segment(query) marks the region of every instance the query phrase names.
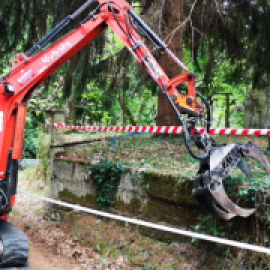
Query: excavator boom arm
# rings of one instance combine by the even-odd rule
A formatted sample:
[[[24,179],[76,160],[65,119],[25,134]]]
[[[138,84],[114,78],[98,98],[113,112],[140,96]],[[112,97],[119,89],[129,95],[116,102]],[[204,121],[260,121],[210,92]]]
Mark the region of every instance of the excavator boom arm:
[[[68,16],[47,35],[25,53],[18,55],[13,64],[12,71],[0,81],[0,216],[4,217],[10,212],[15,201],[18,161],[21,157],[23,147],[25,122],[27,111],[27,103],[36,88],[64,64],[104,31],[108,26],[114,32],[138,61],[158,84],[174,110],[184,130],[185,142],[189,153],[195,158],[200,160],[202,164],[195,181],[194,194],[200,203],[217,216],[228,219],[236,215],[248,216],[252,211],[244,212],[232,205],[222,188],[218,191],[212,187],[221,187],[222,177],[217,177],[211,170],[211,162],[210,154],[219,155],[221,164],[227,158],[235,153],[243,157],[245,145],[238,145],[225,148],[221,151],[213,151],[213,147],[218,147],[209,134],[210,126],[210,107],[205,97],[195,90],[195,77],[168,47],[147,25],[134,11],[130,5],[123,0],[89,0],[80,8],[72,14]],[[144,34],[158,49],[166,53],[179,67],[184,72],[173,78],[169,78],[140,37],[140,33]],[[84,12],[91,7],[91,11],[86,17],[75,29],[56,41],[56,37],[65,30]],[[207,130],[204,135],[196,131],[196,120],[207,114]],[[209,206],[209,193],[213,196],[227,212],[223,212],[212,205]],[[196,146],[204,153],[200,155],[194,152],[190,144],[190,137],[194,140]],[[178,86],[187,85],[185,94],[181,93]],[[239,157],[238,160],[239,166],[246,167]],[[182,114],[188,114],[188,121],[184,121]],[[217,164],[217,168],[227,169]],[[253,151],[258,150],[254,147],[249,147]],[[197,96],[201,99],[202,103],[198,101]],[[227,152],[235,149],[232,154]],[[234,164],[230,164],[231,168],[234,168]],[[269,169],[269,164],[265,163]]]
[[[78,27],[58,40],[54,44],[49,46],[55,38],[73,22],[78,16],[95,2],[94,0],[89,0],[81,8],[71,15],[66,18],[40,41],[25,53],[18,55],[13,64],[12,71],[1,80],[0,85],[0,180],[6,180],[8,164],[21,158],[23,148],[27,101],[31,98],[33,91],[43,82],[83,48],[98,36],[108,27],[118,36],[137,60],[147,71],[169,97],[176,111],[181,110],[197,117],[201,113],[201,109],[196,101],[196,95],[194,82],[195,78],[178,58],[168,49],[166,45],[140,18],[132,9],[130,5],[122,0],[107,1],[103,0],[96,1],[97,5],[81,23]],[[161,49],[169,54],[169,56],[186,72],[174,78],[170,79],[148,49],[133,26],[134,24],[147,34],[154,43]],[[182,95],[178,92],[176,86],[186,82],[188,83],[188,91],[187,95]],[[11,207],[4,209],[0,209],[0,215],[8,212]],[[10,198],[10,202],[15,200]]]

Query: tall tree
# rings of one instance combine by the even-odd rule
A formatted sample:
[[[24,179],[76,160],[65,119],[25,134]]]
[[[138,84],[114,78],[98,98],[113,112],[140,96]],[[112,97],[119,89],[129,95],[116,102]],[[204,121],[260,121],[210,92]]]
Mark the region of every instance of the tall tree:
[[[183,28],[179,26],[183,23],[184,13],[184,1],[180,0],[179,1],[167,0],[168,1],[161,0],[156,1],[145,1],[144,10],[143,8],[142,14],[147,22],[149,23],[155,32],[157,32],[160,37],[167,41],[170,48],[176,55],[181,60],[183,56],[183,42],[182,38],[183,34]],[[164,125],[179,125],[179,121],[177,118],[175,113],[167,99],[167,98],[161,90],[158,90],[158,102],[156,124],[161,126]],[[180,68],[165,54],[162,54],[158,56],[161,65],[170,79],[182,72]]]
[[[270,52],[270,42],[269,38],[270,31],[270,27],[268,22],[270,18],[270,4],[268,0],[248,1],[243,0],[239,1],[234,0],[224,1],[216,0],[214,1],[209,0],[205,1],[192,1],[195,5],[194,11],[188,21],[184,37],[186,43],[193,49],[194,63],[198,71],[202,72],[202,87],[210,96],[224,91],[221,84],[217,86],[214,81],[215,74],[222,64],[223,58],[231,62],[230,71],[226,75],[226,82],[235,86],[234,92],[239,91],[236,86],[245,83],[248,90],[249,94],[246,104],[246,110],[245,125],[252,127],[270,127],[269,121],[262,121],[262,119],[270,119],[270,114],[269,107],[266,101],[269,97],[269,90],[270,85],[269,76],[269,72],[270,62],[268,61]],[[191,3],[187,0],[188,5],[186,7],[188,10]],[[206,61],[200,61],[203,57]]]
[[[177,1],[170,0],[164,2],[162,13],[162,27],[163,33],[162,35],[165,40],[167,40],[171,50],[174,52],[179,59],[183,59],[183,40],[182,38],[183,34],[183,30],[181,26],[184,17],[183,14],[184,1],[181,0]],[[157,125],[179,125],[179,120],[178,120],[174,111],[167,99],[165,95],[159,90],[157,122]],[[182,72],[180,68],[166,55],[162,55],[160,58],[161,64],[164,69],[169,77],[172,78]]]

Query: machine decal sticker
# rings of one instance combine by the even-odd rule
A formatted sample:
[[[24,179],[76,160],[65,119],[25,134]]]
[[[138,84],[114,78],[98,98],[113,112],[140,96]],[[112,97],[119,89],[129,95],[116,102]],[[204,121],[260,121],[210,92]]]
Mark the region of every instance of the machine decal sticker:
[[[156,65],[156,64],[153,58],[152,58],[148,56],[147,56],[143,59],[142,60],[143,62],[147,68],[152,74],[153,76],[156,80],[160,78],[163,74],[159,67],[157,66]]]
[[[31,81],[31,79],[34,77],[34,73],[32,69],[28,69],[30,70],[27,70],[25,73],[24,70],[21,70],[22,76],[18,79],[18,83],[21,85],[24,85]]]
[[[47,54],[43,56],[42,61],[45,64],[53,61],[57,58],[61,56],[66,52],[72,47],[72,44],[69,42],[68,41],[61,43],[57,48],[51,51]]]

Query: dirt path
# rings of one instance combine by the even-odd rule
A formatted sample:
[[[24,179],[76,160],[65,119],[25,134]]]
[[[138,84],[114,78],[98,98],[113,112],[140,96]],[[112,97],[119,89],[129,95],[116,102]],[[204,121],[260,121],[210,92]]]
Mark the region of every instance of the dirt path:
[[[40,244],[35,244],[37,243],[30,242],[29,266],[25,267],[21,267],[17,268],[18,267],[1,268],[0,266],[0,270],[78,270],[82,268],[80,267],[74,263],[72,263],[66,259],[62,258],[60,258],[51,253],[45,248]]]
[[[45,219],[43,214],[44,206],[43,202],[28,197],[19,193],[16,198],[16,203],[14,208],[9,217],[10,222],[27,234],[30,244],[30,255],[29,259],[30,269],[26,268],[19,269],[21,270],[100,270],[111,270],[122,269],[120,270],[140,269],[138,268],[128,266],[124,261],[123,257],[117,257],[111,260],[107,258],[105,259],[91,248],[80,246],[77,239],[68,231],[61,228],[57,227],[57,223],[54,223]],[[34,183],[25,180],[25,176],[20,172],[19,190],[29,191],[34,193],[38,193],[46,196],[46,192],[43,190],[44,184],[38,181]]]
[[[0,266],[0,270],[77,270],[81,269],[79,266],[74,263],[72,263],[66,259],[62,258],[60,258],[51,253],[45,248],[40,244],[30,242],[30,248],[29,265],[26,267],[15,267],[1,268]]]
[[[73,263],[68,260],[64,258],[59,257],[54,254],[50,253],[46,248],[44,248],[42,244],[39,244],[31,242],[30,245],[30,255],[29,259],[30,269],[28,270],[77,270],[82,269],[79,265],[74,262]]]
[[[59,256],[56,252],[55,254],[52,249],[48,248],[47,243],[38,243],[38,235],[35,236],[30,233],[31,229],[28,224],[29,220],[16,216],[11,215],[10,220],[15,226],[19,228],[27,234],[29,239],[29,244],[30,248],[29,253],[29,268],[20,268],[20,270],[79,270],[84,270],[88,267],[83,266],[74,260],[71,260],[63,256]],[[18,202],[22,202],[23,198],[18,198]],[[21,209],[22,205],[15,209]],[[13,270],[13,268],[9,268],[6,270]],[[33,202],[32,206],[37,206]],[[36,222],[33,222],[34,227]],[[32,215],[29,213],[30,217]]]
[[[68,258],[64,256],[60,256],[54,249],[48,246],[48,242],[44,240],[44,235],[49,234],[50,232],[45,221],[42,216],[42,211],[44,204],[40,201],[18,194],[16,199],[16,203],[15,207],[13,211],[10,215],[9,220],[17,227],[24,231],[28,236],[30,248],[29,255],[29,270],[88,270],[86,266],[81,265],[78,261]],[[26,190],[30,191],[28,182],[22,179],[22,181],[19,181],[19,190]],[[7,270],[13,270],[12,268]],[[24,270],[25,268],[19,269]],[[38,228],[40,230],[35,230]]]

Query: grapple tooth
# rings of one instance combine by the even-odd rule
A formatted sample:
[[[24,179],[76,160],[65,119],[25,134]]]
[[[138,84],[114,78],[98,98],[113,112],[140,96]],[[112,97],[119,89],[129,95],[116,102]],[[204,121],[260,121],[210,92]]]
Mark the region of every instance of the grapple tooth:
[[[248,166],[247,162],[243,159],[241,159],[241,160],[238,164],[237,166],[244,172],[247,178],[252,178],[252,174],[248,167]]]
[[[217,217],[222,219],[229,220],[232,218],[236,216],[236,214],[234,213],[226,212],[220,209],[216,206],[213,203],[209,195],[195,195],[195,196],[197,200],[204,209],[211,214]]]
[[[222,181],[216,181],[216,184],[212,186],[209,186],[209,190],[212,195],[217,202],[222,208],[231,213],[238,216],[247,217],[254,213],[257,210],[255,209],[245,209],[238,206],[231,201],[225,191],[223,186]]]
[[[253,158],[260,162],[264,167],[267,173],[270,175],[270,164],[265,155],[260,149],[259,147],[254,144],[253,144],[250,142],[248,143],[242,147],[243,153],[244,156],[248,156]]]

